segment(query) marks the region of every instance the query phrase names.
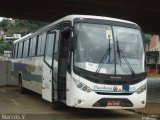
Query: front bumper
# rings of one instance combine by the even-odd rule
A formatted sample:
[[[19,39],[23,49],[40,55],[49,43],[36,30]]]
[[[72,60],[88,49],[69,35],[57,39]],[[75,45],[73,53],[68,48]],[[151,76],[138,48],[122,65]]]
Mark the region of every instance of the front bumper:
[[[68,106],[82,108],[87,108],[104,109],[130,109],[141,108],[145,107],[146,101],[146,96],[147,90],[143,91],[141,94],[137,94],[135,91],[133,94],[129,95],[100,95],[93,91],[89,93],[85,93],[85,92],[79,89],[74,85],[73,85],[71,89],[70,87],[70,91],[72,91],[71,95],[70,95],[68,100],[67,103]],[[118,106],[108,106],[108,101],[119,101],[120,103],[120,105]]]

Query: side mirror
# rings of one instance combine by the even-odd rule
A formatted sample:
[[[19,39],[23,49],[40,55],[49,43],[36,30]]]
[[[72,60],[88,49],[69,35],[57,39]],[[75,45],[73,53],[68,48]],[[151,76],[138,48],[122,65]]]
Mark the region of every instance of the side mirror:
[[[69,51],[74,51],[74,47],[75,49],[74,44],[75,40],[73,36],[69,41]]]

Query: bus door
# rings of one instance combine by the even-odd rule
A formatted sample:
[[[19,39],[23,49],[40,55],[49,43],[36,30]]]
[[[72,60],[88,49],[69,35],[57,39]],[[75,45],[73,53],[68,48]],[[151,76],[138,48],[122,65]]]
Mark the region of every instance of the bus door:
[[[61,100],[66,100],[66,79],[67,67],[68,63],[69,51],[69,47],[68,49],[69,45],[70,31],[70,29],[64,29],[64,31],[62,27],[61,31],[60,35],[61,35],[60,45],[59,56],[59,65],[58,80],[57,85],[58,95],[58,99]]]
[[[43,68],[43,72],[42,87],[42,98],[48,101],[52,102],[52,93],[53,87],[52,89],[53,85],[53,68],[54,64],[57,64],[55,63],[54,62],[54,51],[56,47],[55,48],[56,36],[60,37],[59,36],[57,31],[51,31],[53,32],[48,32],[46,38],[45,52],[44,55]],[[58,65],[57,66],[58,68]]]

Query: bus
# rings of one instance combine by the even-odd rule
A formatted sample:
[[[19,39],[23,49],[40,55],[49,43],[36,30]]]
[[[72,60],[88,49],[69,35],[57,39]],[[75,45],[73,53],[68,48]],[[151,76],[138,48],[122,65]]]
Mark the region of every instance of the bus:
[[[27,35],[13,42],[13,50],[12,52],[13,56],[12,63],[12,74],[18,78],[19,88],[20,93],[24,93],[27,89],[42,95],[42,99],[50,102],[54,109],[60,109],[62,104],[72,107],[80,108],[103,109],[125,109],[144,108],[146,103],[147,83],[145,60],[145,54],[143,40],[143,34],[141,28],[136,23],[119,19],[107,17],[86,15],[69,15],[54,22],[40,29],[33,33]]]

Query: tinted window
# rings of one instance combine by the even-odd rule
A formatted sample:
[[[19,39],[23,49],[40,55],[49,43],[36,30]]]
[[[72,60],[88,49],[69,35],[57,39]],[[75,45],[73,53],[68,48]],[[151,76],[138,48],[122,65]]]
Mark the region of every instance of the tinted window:
[[[15,52],[15,45],[13,45],[12,54],[13,59],[14,58]]]
[[[18,44],[16,44],[15,47],[15,58],[17,58],[18,52]]]
[[[58,42],[59,44],[59,30],[56,30],[56,38],[55,45],[55,49],[54,53],[57,53],[58,49],[58,44],[59,46]]]
[[[37,41],[37,37],[34,37],[32,43],[32,56],[36,55],[36,47]]]
[[[23,42],[21,42],[20,44],[19,42],[18,54],[18,58],[22,57],[22,52]]]
[[[28,55],[29,44],[29,40],[25,40],[27,41],[24,41],[24,48],[23,53],[23,57],[27,57]]]
[[[45,44],[46,38],[46,34],[45,32],[42,36],[41,49],[41,55],[45,54],[44,53]]]
[[[31,39],[30,43],[30,47],[29,56],[34,56],[36,51],[36,41],[37,41],[36,37],[35,37]]]
[[[41,50],[42,52],[41,47],[42,39],[42,35],[40,35],[39,34],[38,39],[37,51],[37,55],[41,55]]]

